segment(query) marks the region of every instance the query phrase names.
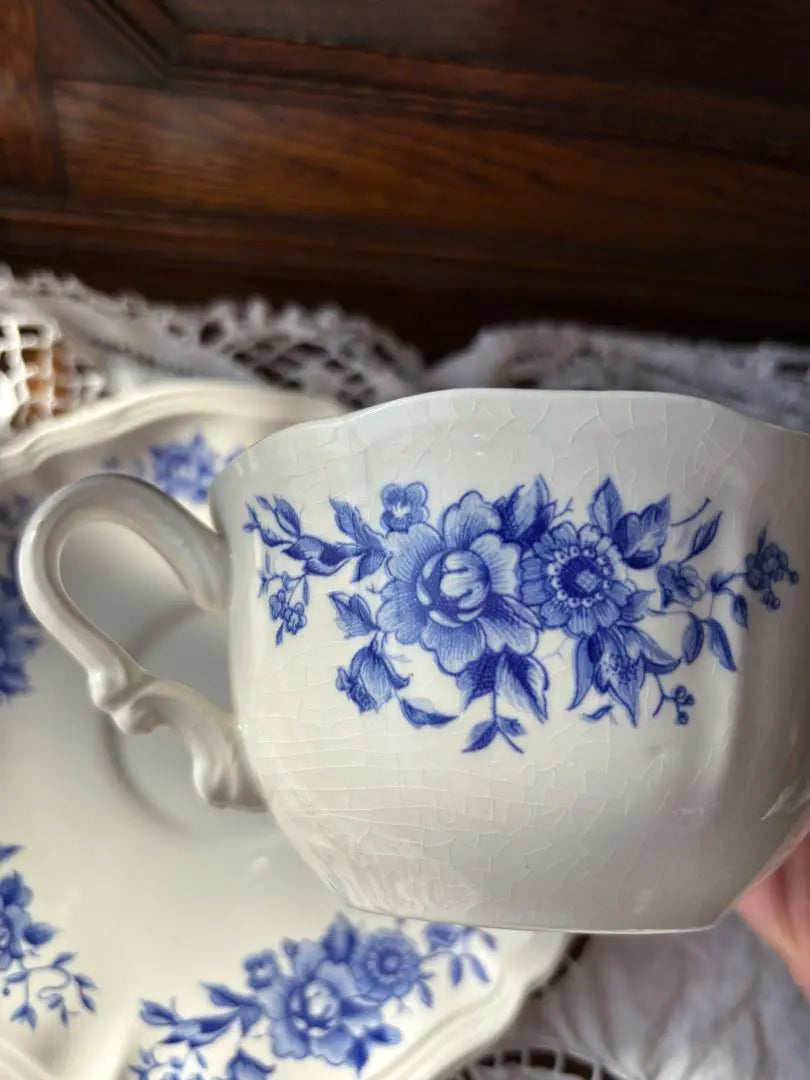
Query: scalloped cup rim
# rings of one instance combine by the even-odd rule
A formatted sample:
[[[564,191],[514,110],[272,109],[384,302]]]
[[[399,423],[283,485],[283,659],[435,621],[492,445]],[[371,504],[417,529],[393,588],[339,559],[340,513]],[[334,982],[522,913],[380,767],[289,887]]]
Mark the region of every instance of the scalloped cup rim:
[[[763,428],[798,441],[810,442],[809,433],[750,416],[726,405],[704,398],[684,393],[637,390],[607,390],[489,387],[475,388],[465,387],[429,391],[387,401],[356,411],[302,421],[280,430],[249,446],[228,463],[212,484],[209,493],[209,505],[215,506],[219,489],[230,477],[239,472],[239,460],[261,443],[271,439],[279,446],[303,435],[330,427],[352,428],[416,401],[428,403],[432,402],[519,397],[523,400],[531,396],[541,399],[589,399],[686,403],[730,418],[742,425]]]

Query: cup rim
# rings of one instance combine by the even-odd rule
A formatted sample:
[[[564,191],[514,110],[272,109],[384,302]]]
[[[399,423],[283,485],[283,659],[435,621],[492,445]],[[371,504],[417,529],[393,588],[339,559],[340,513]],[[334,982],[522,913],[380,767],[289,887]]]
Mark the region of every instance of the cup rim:
[[[272,433],[244,449],[229,462],[214,480],[209,491],[209,504],[215,504],[220,489],[238,469],[240,460],[251,453],[255,448],[270,440],[279,444],[323,428],[350,427],[365,423],[367,419],[421,401],[425,402],[518,397],[524,400],[530,396],[537,398],[591,399],[596,398],[627,401],[689,402],[731,418],[740,425],[751,425],[767,429],[774,433],[810,443],[810,433],[780,425],[773,422],[749,416],[731,407],[700,396],[682,393],[641,390],[619,390],[488,387],[463,387],[434,390],[393,399],[351,412],[299,422]]]

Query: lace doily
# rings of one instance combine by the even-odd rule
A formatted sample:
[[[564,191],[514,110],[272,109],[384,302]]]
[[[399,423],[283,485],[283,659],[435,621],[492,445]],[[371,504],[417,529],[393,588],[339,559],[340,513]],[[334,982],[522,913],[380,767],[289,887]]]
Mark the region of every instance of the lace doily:
[[[277,310],[258,298],[244,303],[220,301],[192,309],[151,304],[136,296],[108,297],[72,279],[41,272],[19,281],[0,265],[0,437],[15,428],[160,377],[185,375],[262,380],[321,396],[332,396],[351,407],[360,407],[426,389],[468,385],[537,386],[551,388],[641,389],[692,393],[787,426],[810,430],[810,349],[770,343],[736,347],[709,342],[692,343],[573,325],[546,323],[483,332],[470,347],[426,372],[420,351],[362,317],[351,316],[334,307],[308,311],[294,305]]]

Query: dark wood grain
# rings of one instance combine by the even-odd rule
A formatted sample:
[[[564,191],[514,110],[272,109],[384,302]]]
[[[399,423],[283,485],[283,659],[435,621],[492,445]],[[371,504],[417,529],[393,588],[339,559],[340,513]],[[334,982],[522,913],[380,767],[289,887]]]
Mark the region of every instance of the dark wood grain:
[[[810,7],[792,0],[709,5],[661,0],[552,0],[450,0],[392,5],[366,0],[5,0],[0,6],[0,39],[11,43],[0,59],[0,255],[20,269],[42,263],[82,273],[99,286],[137,288],[172,299],[261,290],[275,299],[333,300],[382,318],[433,354],[463,344],[482,321],[562,315],[721,335],[810,337],[810,79],[804,72],[810,44]]]

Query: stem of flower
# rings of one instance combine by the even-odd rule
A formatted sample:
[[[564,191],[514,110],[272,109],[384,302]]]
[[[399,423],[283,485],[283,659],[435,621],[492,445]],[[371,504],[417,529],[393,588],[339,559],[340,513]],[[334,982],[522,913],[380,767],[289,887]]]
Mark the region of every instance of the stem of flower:
[[[707,496],[699,509],[687,517],[676,522],[672,522],[670,527],[676,528],[690,523],[700,516],[710,504],[711,500]]]

